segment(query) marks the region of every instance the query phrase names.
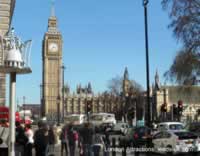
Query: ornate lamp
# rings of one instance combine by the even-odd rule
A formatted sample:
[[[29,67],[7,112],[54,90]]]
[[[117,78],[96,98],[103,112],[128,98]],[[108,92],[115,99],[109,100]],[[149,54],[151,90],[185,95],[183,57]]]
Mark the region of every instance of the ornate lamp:
[[[8,144],[9,150],[9,156],[15,156],[15,128],[15,107],[16,79],[16,74],[27,74],[32,72],[30,67],[29,64],[30,56],[31,40],[25,41],[27,42],[22,42],[20,38],[15,35],[13,27],[5,36],[0,36],[1,57],[0,64],[0,73],[10,74],[10,102],[9,100],[10,106],[9,104],[10,109],[9,113],[10,118],[9,121],[10,125],[9,128],[9,137],[9,146]]]

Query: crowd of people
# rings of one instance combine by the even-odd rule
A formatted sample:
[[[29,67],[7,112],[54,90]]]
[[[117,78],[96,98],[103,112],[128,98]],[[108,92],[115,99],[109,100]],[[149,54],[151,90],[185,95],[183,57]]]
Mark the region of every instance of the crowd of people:
[[[60,137],[61,141],[61,155],[63,156],[68,156],[68,153],[70,154],[69,156],[75,156],[75,149],[77,148],[79,149],[77,149],[80,156],[99,156],[101,148],[104,152],[104,156],[108,156],[108,152],[107,152],[106,148],[108,148],[110,143],[108,132],[107,134],[105,129],[105,136],[101,135],[98,128],[91,126],[93,125],[89,123],[85,123],[81,128],[79,127],[78,129],[73,126],[73,124],[70,124],[63,127],[62,130]]]
[[[109,147],[109,137],[105,132],[105,137],[103,137],[98,133],[98,129],[93,127],[90,123],[86,123],[80,128],[75,127],[72,123],[66,125],[62,127],[61,133],[58,133],[57,128],[54,124],[50,125],[43,121],[38,121],[38,127],[34,132],[30,124],[26,125],[21,124],[18,122],[16,122],[16,135],[15,150],[16,156],[32,156],[33,147],[35,150],[35,156],[57,156],[55,150],[55,146],[60,138],[61,146],[61,156],[99,156],[100,149],[104,148],[104,156],[107,156],[108,154],[105,149]],[[0,146],[0,156],[8,156],[8,147],[2,148]]]
[[[39,123],[38,121],[38,129],[34,132],[30,124],[25,125],[20,123],[21,122],[16,122],[15,135],[15,155],[18,156],[31,156],[33,155],[32,151],[34,146],[35,150],[36,156],[47,156],[47,153],[50,153],[50,149],[53,150],[56,143],[56,134],[55,129],[57,128],[53,125],[51,125],[51,126],[44,122],[40,121]],[[6,138],[5,135],[9,134],[9,128],[5,124],[1,124],[0,129],[0,156],[8,156],[8,143],[9,145],[8,139],[8,135]],[[54,151],[52,151],[52,155],[54,155]]]

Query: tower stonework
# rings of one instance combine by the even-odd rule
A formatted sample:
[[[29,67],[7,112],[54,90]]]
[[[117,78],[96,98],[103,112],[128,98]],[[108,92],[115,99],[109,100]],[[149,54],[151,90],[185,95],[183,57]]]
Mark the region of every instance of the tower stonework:
[[[46,116],[49,114],[53,115],[57,113],[60,108],[59,112],[61,112],[62,108],[62,101],[57,99],[62,95],[61,92],[61,76],[62,56],[62,36],[58,29],[57,24],[57,19],[54,14],[54,9],[51,13],[51,15],[48,20],[48,29],[44,36],[43,43],[42,57],[42,61],[43,73],[42,72],[43,77],[42,92],[42,97],[41,101],[42,105],[42,116]],[[59,106],[58,108],[58,104],[59,102]]]
[[[11,22],[14,9],[15,4],[15,0],[0,0],[0,36],[4,36],[8,31],[10,27]],[[0,106],[2,106],[6,104],[6,75],[2,73],[0,73]],[[3,58],[2,52],[2,48],[0,44],[0,62],[1,64]]]

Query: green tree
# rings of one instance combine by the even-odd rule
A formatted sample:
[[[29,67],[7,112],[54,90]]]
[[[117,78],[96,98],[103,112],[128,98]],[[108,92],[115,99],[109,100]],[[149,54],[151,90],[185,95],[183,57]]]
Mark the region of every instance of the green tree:
[[[200,0],[162,0],[162,5],[164,10],[168,11],[171,22],[168,27],[171,28],[176,39],[181,42],[183,46],[181,50],[179,51],[178,52],[168,72],[167,71],[164,76],[171,77],[171,80],[174,80],[179,83],[184,84],[195,84],[191,81],[193,80],[200,76],[199,69],[199,61],[200,39]],[[191,62],[186,62],[186,61],[190,61]]]

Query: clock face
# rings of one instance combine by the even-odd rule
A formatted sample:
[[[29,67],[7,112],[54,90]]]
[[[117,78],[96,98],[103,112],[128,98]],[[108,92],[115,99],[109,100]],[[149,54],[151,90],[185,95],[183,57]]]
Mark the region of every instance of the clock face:
[[[50,43],[48,48],[50,48],[48,49],[52,52],[57,52],[58,51],[58,47],[57,43]]]

